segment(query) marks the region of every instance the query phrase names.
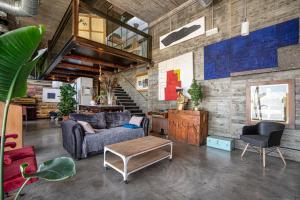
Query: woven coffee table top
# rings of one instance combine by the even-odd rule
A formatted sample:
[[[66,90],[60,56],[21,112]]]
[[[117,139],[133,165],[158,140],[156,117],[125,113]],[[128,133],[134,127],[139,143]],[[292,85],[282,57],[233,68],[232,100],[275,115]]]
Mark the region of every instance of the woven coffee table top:
[[[139,138],[110,145],[107,145],[106,148],[110,148],[109,149],[118,153],[126,157],[131,156],[153,149],[160,147],[167,144],[169,144],[172,142],[169,140],[164,139],[157,137],[151,136],[147,136],[145,137]]]

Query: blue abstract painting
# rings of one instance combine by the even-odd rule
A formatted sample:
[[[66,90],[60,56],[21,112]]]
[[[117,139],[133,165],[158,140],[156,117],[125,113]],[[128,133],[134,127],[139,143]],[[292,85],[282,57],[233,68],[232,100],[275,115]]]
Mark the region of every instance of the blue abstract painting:
[[[292,20],[271,26],[252,32],[247,36],[239,36],[213,44],[204,47],[204,76],[205,80],[223,78],[229,77],[231,73],[236,72],[248,71],[252,70],[278,67],[278,58],[277,49],[281,47],[287,46],[299,43],[299,18],[297,18]]]

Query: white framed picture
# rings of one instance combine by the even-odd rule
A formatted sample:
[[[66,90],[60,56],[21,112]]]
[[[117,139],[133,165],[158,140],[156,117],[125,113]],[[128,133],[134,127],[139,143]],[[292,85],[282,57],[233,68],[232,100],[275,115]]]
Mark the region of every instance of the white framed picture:
[[[54,88],[43,88],[43,96],[42,101],[45,102],[56,103],[60,102],[60,89]]]
[[[148,78],[148,74],[146,73],[142,74],[140,74],[136,76],[136,89],[139,91],[143,91],[148,90],[148,86],[149,88],[148,83],[149,85],[148,81],[149,83]]]

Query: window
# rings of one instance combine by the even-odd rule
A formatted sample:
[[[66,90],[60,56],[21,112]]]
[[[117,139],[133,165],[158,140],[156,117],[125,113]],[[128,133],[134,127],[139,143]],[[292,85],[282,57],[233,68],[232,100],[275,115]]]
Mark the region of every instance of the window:
[[[79,19],[78,34],[79,36],[96,42],[105,44],[106,38],[106,20],[97,16],[93,15],[86,14],[80,13],[79,15]]]
[[[253,83],[249,83],[247,87],[247,114],[247,119],[248,123],[253,124],[263,120],[268,121],[273,121],[282,123],[286,124],[288,128],[294,128],[295,114],[294,80],[281,80],[279,81],[272,81]]]

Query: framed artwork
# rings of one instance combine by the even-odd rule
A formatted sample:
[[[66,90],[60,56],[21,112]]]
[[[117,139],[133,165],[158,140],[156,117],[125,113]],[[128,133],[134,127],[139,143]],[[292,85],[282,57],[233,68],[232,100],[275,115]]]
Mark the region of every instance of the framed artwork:
[[[176,88],[183,88],[183,94],[189,98],[191,96],[187,92],[192,83],[193,79],[193,68],[194,70],[193,61],[193,52],[189,52],[180,56],[164,61],[158,64],[158,94],[159,100],[172,101],[176,100],[177,98]]]
[[[136,89],[139,91],[144,91],[148,90],[149,81],[148,78],[148,74],[146,73],[142,73],[144,74],[138,74],[136,77]]]
[[[185,25],[182,27],[175,30],[160,37],[160,49],[162,49],[175,45],[193,38],[201,35],[205,34],[205,17],[202,17],[190,23]]]
[[[277,81],[267,81],[247,84],[246,99],[246,108],[247,120],[248,124],[255,124],[260,121],[272,121],[279,122],[285,124],[289,128],[295,128],[295,99],[294,80],[281,80]]]
[[[60,102],[60,89],[52,88],[43,88],[43,93],[42,100],[43,102],[56,103]]]

